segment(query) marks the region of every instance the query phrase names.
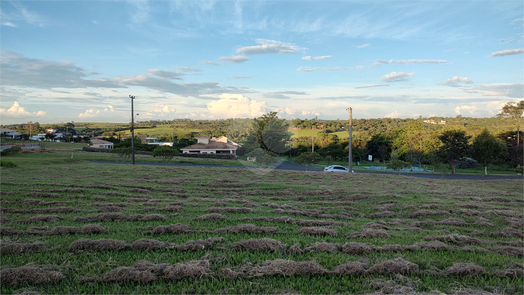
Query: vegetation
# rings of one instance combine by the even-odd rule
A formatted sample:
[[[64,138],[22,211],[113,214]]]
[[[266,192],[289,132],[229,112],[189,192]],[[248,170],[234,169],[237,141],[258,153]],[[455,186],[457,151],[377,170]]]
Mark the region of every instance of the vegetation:
[[[454,292],[522,294],[524,281],[521,259],[524,255],[522,218],[524,214],[522,180],[476,181],[430,180],[389,175],[320,173],[289,171],[273,171],[263,174],[252,173],[247,169],[234,168],[104,165],[70,159],[71,152],[28,153],[9,158],[19,168],[2,170],[0,182],[2,200],[0,238],[0,293],[5,294],[31,292],[46,294],[114,294],[119,293],[162,294],[199,293],[265,294],[288,293],[311,294],[427,292],[436,291],[449,294]],[[80,157],[101,154],[78,152]]]
[[[481,134],[474,139],[472,146],[472,150],[473,158],[480,162],[484,165],[485,169],[485,173],[487,176],[487,166],[491,164],[503,162],[508,156],[508,148],[501,140],[497,139],[494,135],[490,134],[486,128]]]
[[[455,161],[463,157],[467,156],[469,152],[469,148],[468,141],[470,137],[466,136],[466,132],[461,130],[448,130],[438,137],[442,142],[442,146],[440,147],[440,151],[444,159],[451,163],[452,170],[452,174],[455,174]]]
[[[166,163],[170,161],[175,155],[179,153],[178,150],[172,147],[168,146],[158,146],[153,150],[152,155],[152,156],[156,158],[157,157],[161,159],[162,163]]]
[[[313,164],[314,164],[318,163],[322,158],[318,153],[312,152],[307,152],[301,154],[295,158],[295,162],[297,163],[305,166],[307,171]]]

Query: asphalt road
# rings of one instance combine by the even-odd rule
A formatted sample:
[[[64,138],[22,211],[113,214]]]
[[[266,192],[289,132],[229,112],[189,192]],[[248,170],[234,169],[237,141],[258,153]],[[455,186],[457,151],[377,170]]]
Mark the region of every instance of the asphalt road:
[[[500,175],[483,175],[447,174],[443,175],[439,174],[407,173],[402,173],[399,175],[406,177],[413,177],[431,179],[442,179],[465,180],[502,180],[506,179],[519,180],[524,180],[524,176]],[[135,165],[162,166],[181,166],[212,167],[239,168],[249,168],[245,166],[226,165],[204,164],[178,163],[166,163],[168,164],[149,162],[136,162]],[[282,162],[274,169],[277,170],[306,171],[306,167],[298,164],[287,162]],[[358,171],[357,174],[373,174],[394,175],[398,175],[398,173],[392,173],[372,171]],[[116,164],[131,165],[131,162],[99,161],[92,161],[90,162],[101,164]],[[322,172],[323,168],[310,168],[309,171],[318,172]]]

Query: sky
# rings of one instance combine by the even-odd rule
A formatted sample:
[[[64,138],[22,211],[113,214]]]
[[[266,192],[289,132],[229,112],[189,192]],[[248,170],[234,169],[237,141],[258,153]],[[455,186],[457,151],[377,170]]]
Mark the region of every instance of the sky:
[[[134,107],[137,121],[151,120],[253,118],[275,110],[281,118],[348,119],[347,107],[353,107],[353,118],[382,118],[453,117],[459,115],[470,117],[493,117],[506,102],[524,99],[524,1],[475,1],[248,1],[179,0],[93,1],[11,1],[0,0],[0,124],[24,123],[30,121],[44,123],[77,122],[129,122],[131,118],[131,95],[135,96]]]

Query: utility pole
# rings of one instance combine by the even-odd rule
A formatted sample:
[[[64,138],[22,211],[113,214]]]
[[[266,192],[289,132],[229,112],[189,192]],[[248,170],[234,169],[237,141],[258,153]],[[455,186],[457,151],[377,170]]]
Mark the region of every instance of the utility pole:
[[[349,172],[350,174],[353,170],[352,168],[353,164],[352,157],[352,109],[351,107],[346,109],[348,112],[349,110],[349,142],[348,151],[348,166]]]
[[[131,141],[132,147],[131,145],[132,153],[132,164],[135,165],[135,159],[134,138],[134,105],[133,101],[135,98],[135,96],[129,95],[129,98],[131,98],[131,108],[132,106],[131,113],[131,120],[132,118],[131,127]]]
[[[314,137],[313,126],[311,130],[312,130],[312,137],[311,135],[312,139],[312,154],[314,151]]]

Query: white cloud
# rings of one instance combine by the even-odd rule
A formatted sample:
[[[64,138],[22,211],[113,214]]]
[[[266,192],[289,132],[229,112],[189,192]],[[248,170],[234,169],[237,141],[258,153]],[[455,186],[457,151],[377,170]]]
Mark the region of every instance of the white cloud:
[[[207,107],[210,113],[217,117],[224,118],[236,118],[257,117],[262,115],[267,112],[267,106],[266,102],[259,102],[251,99],[241,94],[233,94],[225,93],[219,96],[219,100],[215,100],[208,103]]]
[[[370,43],[368,43],[364,44],[355,46],[357,48],[365,48],[370,46]]]
[[[308,116],[310,115],[319,116],[320,114],[320,112],[316,111],[308,111],[304,110],[300,113],[304,116]]]
[[[370,85],[366,85],[353,87],[356,89],[367,88],[382,87],[386,86],[390,86],[390,84],[374,84]]]
[[[104,110],[105,111],[115,112],[114,111],[114,107],[111,105],[107,105],[106,109],[105,107]]]
[[[393,112],[386,115],[384,116],[387,118],[399,118],[401,114],[396,111]]]
[[[512,55],[520,54],[524,53],[524,48],[519,48],[521,49],[511,49],[499,51],[491,53],[491,57],[501,56]]]
[[[466,90],[476,92],[474,91],[479,91],[485,96],[504,96],[514,98],[524,99],[524,83],[516,83],[514,84],[501,84],[481,85],[475,86]]]
[[[214,61],[206,60],[202,60],[202,63],[209,65],[220,65],[220,63]]]
[[[0,25],[5,26],[7,26],[15,28],[17,27],[16,25],[10,22],[6,21],[7,22],[4,22]]]
[[[351,68],[343,67],[300,67],[296,69],[298,70],[296,71],[303,72],[310,72],[326,70],[327,71],[348,70],[352,69]]]
[[[168,105],[158,104],[156,104],[152,106],[155,108],[154,111],[156,113],[161,113],[168,114],[175,113],[176,111],[176,109]]]
[[[320,60],[332,58],[332,56],[330,55],[326,55],[324,56],[318,56],[314,57],[310,56],[305,56],[301,58],[304,60]]]
[[[277,53],[284,54],[288,54],[299,53],[299,51],[303,49],[291,43],[285,43],[278,41],[274,40],[262,39],[256,39],[255,42],[261,45],[250,46],[246,46],[240,48],[235,52],[248,55],[257,54]]]
[[[250,75],[246,76],[235,76],[231,78],[233,79],[249,79],[254,77]]]
[[[89,109],[83,113],[78,115],[79,118],[83,119],[95,117],[101,112],[99,110]]]
[[[433,64],[450,63],[449,61],[445,60],[436,60],[418,59],[400,60],[396,60],[392,59],[388,60],[378,59],[371,65],[374,66],[380,66],[380,65],[396,63],[401,64],[412,64],[410,63],[419,64]]]
[[[310,56],[305,56],[301,58],[304,60],[312,60],[312,57]]]
[[[388,74],[381,77],[381,80],[389,82],[394,82],[407,80],[409,78],[407,77],[414,76],[415,74],[415,72],[410,73],[402,72],[392,72]]]
[[[162,70],[158,69],[151,69],[147,71],[149,75],[151,75],[163,78],[170,79],[176,79],[180,80],[181,79],[180,76],[184,75],[180,73],[175,71]]]
[[[466,77],[453,76],[455,77],[448,79],[438,84],[440,84],[441,85],[453,87],[461,86],[463,84],[472,84],[473,82],[470,78]]]
[[[455,113],[457,113],[459,115],[463,114],[463,111],[465,111],[469,112],[472,116],[477,109],[477,107],[476,106],[472,106],[464,105],[462,106],[457,106],[455,109]]]
[[[295,115],[293,114],[297,113],[297,110],[295,110],[289,107],[285,107],[287,108],[279,109],[275,109],[275,111],[279,113],[279,115],[281,114],[289,116]]]
[[[42,116],[46,114],[46,112],[41,110],[36,112],[31,112],[27,111],[24,107],[20,105],[18,101],[14,101],[12,106],[8,109],[7,110],[4,108],[0,108],[0,114],[8,116],[17,117],[28,116],[32,115],[37,116]]]
[[[229,62],[238,63],[242,63],[248,61],[248,58],[245,56],[241,55],[237,55],[235,56],[223,56],[219,58],[219,60]]]

